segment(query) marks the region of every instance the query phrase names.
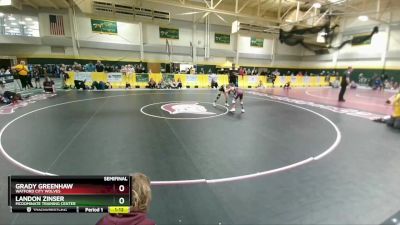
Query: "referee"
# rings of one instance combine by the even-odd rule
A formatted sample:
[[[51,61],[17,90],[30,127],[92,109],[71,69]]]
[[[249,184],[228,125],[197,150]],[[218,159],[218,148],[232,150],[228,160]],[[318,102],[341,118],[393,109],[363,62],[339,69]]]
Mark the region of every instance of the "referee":
[[[351,74],[353,71],[352,67],[348,67],[348,70],[343,74],[340,85],[341,87],[339,94],[338,101],[341,102],[345,102],[344,96],[347,87],[350,82],[350,78]]]
[[[26,89],[27,84],[28,80],[28,72],[29,72],[28,68],[25,64],[25,61],[21,60],[19,64],[11,68],[14,69],[15,69],[18,74],[20,81],[21,79],[22,88],[25,89]]]

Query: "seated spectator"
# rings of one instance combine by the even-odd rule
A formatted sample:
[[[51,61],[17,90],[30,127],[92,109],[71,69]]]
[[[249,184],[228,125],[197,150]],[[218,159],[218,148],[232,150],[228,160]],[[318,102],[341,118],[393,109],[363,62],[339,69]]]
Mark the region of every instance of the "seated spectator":
[[[139,173],[135,173],[132,177],[132,205],[129,214],[107,214],[95,224],[98,225],[112,225],[116,224],[125,225],[155,225],[155,222],[147,218],[147,214],[151,200],[151,190],[150,181],[148,177],[143,174]]]
[[[148,83],[148,88],[152,89],[156,88],[156,83],[154,79],[152,78],[150,78],[150,81]]]
[[[340,83],[339,79],[337,79],[333,82],[332,83],[332,88],[339,88],[340,84]]]
[[[8,91],[4,91],[4,84],[2,81],[1,86],[2,86],[0,90],[1,90],[0,99],[1,102],[7,104],[13,103],[17,103],[20,100],[22,100],[22,96],[19,94],[14,92]]]
[[[45,80],[43,83],[43,87],[45,92],[54,93],[56,92],[54,81],[52,80],[47,76],[46,75]]]
[[[357,84],[353,81],[351,81],[350,85],[350,89],[356,89],[357,88]]]
[[[177,83],[177,88],[180,89],[182,88],[182,83],[180,78],[178,78]]]
[[[382,122],[387,124],[388,126],[393,127],[397,129],[400,129],[400,90],[398,93],[387,100],[388,105],[389,104],[393,104],[393,112],[391,116],[384,117],[382,118],[377,118],[373,120],[377,122]]]
[[[106,83],[102,81],[96,82],[98,81],[93,81],[92,84],[91,89],[94,90],[94,89],[98,90],[102,90],[109,89],[111,85],[110,84],[109,82]]]
[[[157,86],[158,86],[159,89],[163,89],[167,87],[167,85],[165,81],[163,80],[165,79],[161,79]]]
[[[74,84],[76,89],[78,89],[78,90],[82,88],[82,90],[86,90],[87,89],[85,84],[86,82],[86,80],[82,81],[78,80],[74,80]]]
[[[285,84],[283,87],[285,89],[290,89],[291,87],[290,88],[291,82],[289,81],[286,83]]]
[[[264,86],[262,80],[259,80],[259,84],[258,84],[257,88],[264,88]]]
[[[177,83],[175,80],[176,79],[172,79],[169,83],[169,88],[176,89],[178,84]]]

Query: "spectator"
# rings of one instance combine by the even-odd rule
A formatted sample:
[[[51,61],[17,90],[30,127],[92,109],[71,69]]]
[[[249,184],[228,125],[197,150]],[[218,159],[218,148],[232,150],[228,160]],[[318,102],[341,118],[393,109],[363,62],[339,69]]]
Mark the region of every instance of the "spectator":
[[[38,66],[36,66],[33,70],[33,77],[35,80],[35,88],[37,89],[39,85],[40,90],[42,87],[41,88],[40,77],[40,71]]]
[[[350,85],[350,89],[356,89],[357,87],[357,85],[354,80],[352,81],[351,81]]]
[[[125,225],[155,225],[155,222],[147,218],[147,214],[151,200],[151,192],[150,181],[148,177],[143,174],[139,173],[135,173],[132,177],[132,202],[133,204],[131,208],[131,213],[122,215],[120,214],[108,214],[98,221],[96,225],[112,225],[116,224]]]
[[[374,121],[378,122],[382,122],[387,124],[389,126],[393,127],[397,129],[400,129],[400,90],[398,93],[387,100],[388,105],[389,104],[393,104],[393,112],[391,116],[389,116],[381,118],[374,119]]]
[[[96,82],[98,81],[93,81],[92,84],[91,89],[94,90],[94,89],[98,90],[102,90],[109,89],[111,86],[109,82],[106,83],[102,81]]]
[[[22,99],[21,95],[14,92],[8,91],[5,90],[5,83],[6,82],[2,81],[0,83],[0,99],[2,103],[10,104],[11,103],[15,103],[19,100],[23,100]]]
[[[216,74],[212,74],[210,75],[211,83],[211,88],[218,88],[217,76]]]
[[[22,89],[26,89],[28,76],[28,72],[29,72],[28,68],[25,64],[25,61],[21,60],[19,64],[13,67],[12,67],[18,74],[18,76],[22,86]]]
[[[154,89],[155,87],[156,89],[156,83],[154,79],[152,78],[150,78],[150,81],[148,83],[148,88]]]
[[[86,80],[83,81],[79,80],[74,80],[74,84],[76,89],[78,89],[78,90],[82,88],[82,90],[86,90],[87,88],[85,82],[86,84]]]
[[[14,89],[15,93],[17,91],[17,87],[19,87],[19,90],[22,91],[22,85],[19,75],[16,71],[15,69],[11,69],[11,72],[13,76],[14,82]]]
[[[100,62],[102,61],[98,60],[95,67],[96,68],[96,72],[104,72],[104,65]]]
[[[179,89],[183,88],[182,87],[182,83],[180,78],[178,78],[177,82],[177,86],[175,86]]]
[[[96,68],[94,64],[91,62],[89,62],[89,63],[85,65],[85,71],[88,72],[95,72]]]
[[[56,92],[54,81],[52,80],[47,76],[46,75],[45,80],[43,83],[43,87],[45,92],[54,93]]]
[[[351,74],[353,71],[352,67],[348,67],[348,70],[343,74],[342,79],[340,84],[341,88],[340,92],[339,93],[338,101],[341,102],[345,102],[344,95],[346,91],[346,89],[350,82],[350,78]]]

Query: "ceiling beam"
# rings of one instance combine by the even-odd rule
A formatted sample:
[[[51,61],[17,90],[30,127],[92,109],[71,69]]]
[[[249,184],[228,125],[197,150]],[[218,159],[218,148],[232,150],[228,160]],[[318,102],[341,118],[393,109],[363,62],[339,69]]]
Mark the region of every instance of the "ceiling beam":
[[[23,4],[24,2],[25,4],[30,6],[36,9],[39,9],[39,7],[31,2],[30,0],[24,0]]]
[[[45,0],[46,4],[47,3],[54,8],[58,10],[60,8],[53,2],[51,1],[53,0]]]
[[[253,20],[259,22],[271,22],[276,23],[280,22],[275,18],[267,17],[258,17],[253,15],[236,13],[231,11],[202,7],[195,5],[188,4],[182,5],[178,3],[170,2],[163,0],[146,0],[146,2],[151,2],[156,3],[162,5],[166,5],[174,7],[184,8],[192,10],[196,10],[206,12],[210,12],[217,13],[221,15],[225,15],[234,16],[234,17],[248,19]]]
[[[250,2],[250,0],[247,0],[238,11],[239,14]]]
[[[214,9],[224,0],[219,0],[213,7]]]
[[[61,0],[62,4],[67,8],[71,7],[70,6],[68,2],[66,1],[68,0]]]

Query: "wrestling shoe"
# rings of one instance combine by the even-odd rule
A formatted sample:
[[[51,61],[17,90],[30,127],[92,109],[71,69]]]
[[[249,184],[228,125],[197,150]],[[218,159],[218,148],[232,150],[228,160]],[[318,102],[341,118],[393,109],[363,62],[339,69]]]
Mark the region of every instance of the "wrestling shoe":
[[[232,104],[235,104],[236,102],[234,98],[232,101]]]
[[[225,106],[229,107],[229,104],[227,103],[225,103]]]
[[[233,108],[228,111],[232,112],[235,112],[235,108]]]
[[[214,102],[213,101],[213,106],[216,107],[216,103]]]
[[[240,111],[243,113],[246,111],[243,109]]]

